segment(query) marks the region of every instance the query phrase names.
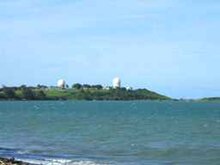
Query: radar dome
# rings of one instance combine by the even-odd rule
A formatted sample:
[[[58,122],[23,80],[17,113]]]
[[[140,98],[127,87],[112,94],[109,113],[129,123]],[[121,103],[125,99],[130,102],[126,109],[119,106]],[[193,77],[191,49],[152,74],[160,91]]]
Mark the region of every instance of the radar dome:
[[[61,79],[57,81],[57,87],[61,88],[65,88],[66,82],[65,84],[65,80]]]
[[[113,80],[113,88],[120,88],[121,86],[121,81],[119,77],[115,77]]]

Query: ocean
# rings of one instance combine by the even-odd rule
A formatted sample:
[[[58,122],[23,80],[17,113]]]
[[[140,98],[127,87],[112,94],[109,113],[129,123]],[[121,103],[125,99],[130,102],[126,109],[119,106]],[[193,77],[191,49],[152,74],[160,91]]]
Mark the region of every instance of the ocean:
[[[220,103],[208,102],[186,102],[164,101],[0,101],[0,157],[10,157],[36,164],[55,165],[60,165],[64,164],[69,165],[220,165]]]

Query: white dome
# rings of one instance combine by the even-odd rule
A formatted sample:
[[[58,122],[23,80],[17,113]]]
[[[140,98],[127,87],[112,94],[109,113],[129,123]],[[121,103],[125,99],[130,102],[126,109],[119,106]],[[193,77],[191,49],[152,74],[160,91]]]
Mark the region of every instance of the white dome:
[[[66,85],[65,80],[61,79],[57,81],[57,86],[60,88],[65,88],[65,83]]]
[[[113,80],[113,88],[120,88],[121,86],[121,81],[119,77],[115,77]]]
[[[128,87],[125,89],[129,90],[132,90],[132,87]]]

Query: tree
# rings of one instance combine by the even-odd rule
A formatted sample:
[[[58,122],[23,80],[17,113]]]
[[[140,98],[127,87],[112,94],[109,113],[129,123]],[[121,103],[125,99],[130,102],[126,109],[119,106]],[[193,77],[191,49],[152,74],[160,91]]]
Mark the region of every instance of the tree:
[[[16,98],[16,95],[14,90],[8,87],[4,87],[3,90],[5,96],[7,96],[5,97],[9,99]]]
[[[36,91],[35,94],[35,98],[41,100],[45,100],[46,98],[46,93],[45,95],[44,91],[40,90],[41,91]]]
[[[4,93],[1,93],[0,91],[0,99],[5,99],[5,97]]]
[[[92,88],[99,89],[99,90],[104,88],[103,87],[102,85],[93,85]]]
[[[82,85],[78,83],[75,84],[74,85],[73,83],[72,88],[77,89],[81,89],[82,87]]]
[[[44,89],[49,88],[45,85],[38,84],[37,87],[39,89]]]
[[[31,89],[26,87],[27,88],[22,88],[22,97],[25,99],[30,100],[34,100],[35,98],[35,94]]]
[[[83,84],[83,88],[84,88],[88,89],[92,87],[88,84]]]
[[[20,88],[23,89],[28,87],[25,85],[21,85]]]

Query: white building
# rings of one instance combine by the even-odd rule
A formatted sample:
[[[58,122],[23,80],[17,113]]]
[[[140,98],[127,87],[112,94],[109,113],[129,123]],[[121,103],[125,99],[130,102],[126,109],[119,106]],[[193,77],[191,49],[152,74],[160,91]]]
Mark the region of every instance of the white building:
[[[66,87],[66,83],[65,80],[61,79],[57,81],[57,87],[61,88],[65,88]]]
[[[117,89],[115,88],[121,88],[121,81],[119,77],[116,77],[114,78],[112,84],[113,82],[113,88]]]

